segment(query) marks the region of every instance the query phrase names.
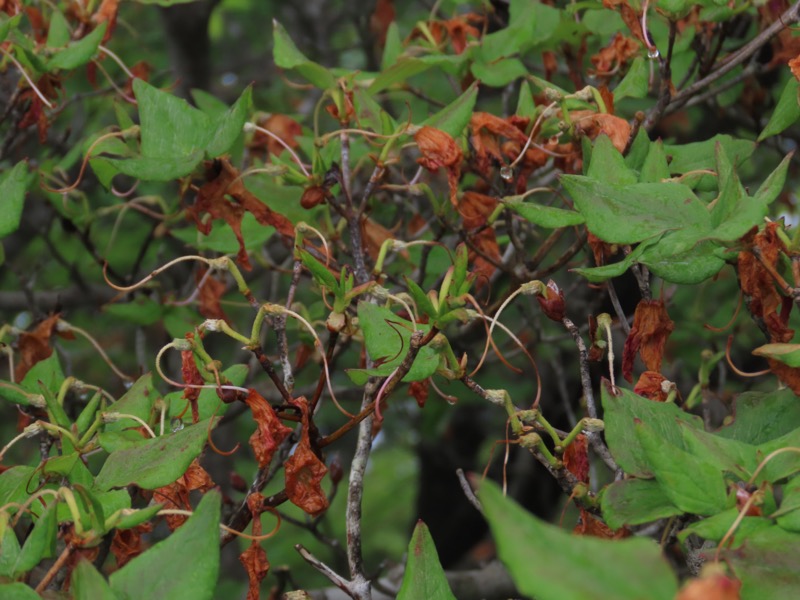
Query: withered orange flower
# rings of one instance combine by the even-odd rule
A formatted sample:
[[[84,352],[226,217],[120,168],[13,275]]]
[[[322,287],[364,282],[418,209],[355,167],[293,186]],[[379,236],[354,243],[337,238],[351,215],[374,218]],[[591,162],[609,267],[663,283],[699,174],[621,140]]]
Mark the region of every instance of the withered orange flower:
[[[283,424],[270,404],[255,389],[250,389],[245,401],[250,408],[256,425],[256,430],[251,436],[249,442],[254,452],[258,465],[262,468],[270,464],[273,454],[282,441],[292,433],[292,429]]]
[[[463,154],[460,148],[452,137],[448,133],[432,127],[424,126],[413,136],[422,155],[417,161],[420,165],[434,173],[440,168],[446,169],[450,191],[450,199],[454,207],[458,206],[456,197],[461,170],[461,165]]]
[[[639,354],[647,369],[651,371],[660,371],[664,349],[669,336],[674,329],[674,324],[667,313],[663,300],[643,300],[639,302],[635,311],[633,325],[624,346],[622,364],[622,373],[627,381],[632,382],[633,365],[636,354]]]
[[[326,466],[314,452],[311,446],[309,434],[309,410],[307,400],[302,396],[290,403],[301,410],[302,431],[301,438],[292,456],[284,463],[285,477],[285,489],[290,501],[307,513],[312,516],[319,515],[328,508],[328,499],[321,486],[321,482],[328,470]]]
[[[660,402],[666,401],[669,393],[663,389],[662,385],[667,379],[661,374],[655,371],[645,371],[640,375],[639,379],[634,387],[634,393],[649,399]]]
[[[691,579],[685,583],[675,598],[675,600],[740,600],[740,595],[741,581],[721,573],[714,573],[700,578]]]

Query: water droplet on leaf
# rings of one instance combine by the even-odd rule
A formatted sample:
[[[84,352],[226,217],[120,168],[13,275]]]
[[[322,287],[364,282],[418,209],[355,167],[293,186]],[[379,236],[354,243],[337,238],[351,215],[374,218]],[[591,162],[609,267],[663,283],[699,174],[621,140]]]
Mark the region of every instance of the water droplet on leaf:
[[[659,58],[660,57],[660,53],[658,49],[655,47],[653,47],[648,50],[648,58],[654,60]]]
[[[511,181],[513,178],[513,170],[510,166],[505,166],[500,169],[500,175],[503,180],[507,181]]]
[[[182,420],[178,417],[171,418],[170,425],[171,431],[174,433],[183,429],[184,429],[184,424]]]

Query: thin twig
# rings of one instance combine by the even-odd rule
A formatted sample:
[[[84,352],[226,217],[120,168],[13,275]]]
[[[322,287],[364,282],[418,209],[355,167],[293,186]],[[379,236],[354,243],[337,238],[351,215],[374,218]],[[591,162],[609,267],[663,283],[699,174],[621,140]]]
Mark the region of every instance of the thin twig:
[[[464,473],[463,469],[459,468],[455,471],[462,489],[468,501],[483,515],[483,509],[482,505],[472,489]]]

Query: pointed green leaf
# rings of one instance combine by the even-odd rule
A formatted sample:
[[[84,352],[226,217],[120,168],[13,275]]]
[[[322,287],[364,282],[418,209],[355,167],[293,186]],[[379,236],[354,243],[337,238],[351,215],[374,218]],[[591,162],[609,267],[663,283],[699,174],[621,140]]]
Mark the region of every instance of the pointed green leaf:
[[[41,600],[41,596],[37,593],[29,586],[20,582],[16,582],[14,583],[0,584],[0,596],[5,600]]]
[[[14,573],[14,568],[19,556],[20,550],[20,546],[13,527],[8,523],[9,517],[8,513],[0,513],[0,520],[5,519],[5,523],[0,523],[0,530],[2,530],[2,537],[0,537],[0,577],[7,578],[13,577]]]
[[[765,204],[770,204],[779,196],[783,189],[785,184],[788,168],[794,154],[794,150],[784,158],[778,166],[764,181],[753,196],[754,199]]]
[[[638,419],[652,428],[663,442],[684,449],[683,434],[678,421],[683,421],[690,427],[703,429],[702,419],[684,412],[672,403],[659,403],[639,396],[628,390],[621,389],[618,396],[612,395],[602,385],[601,396],[604,410],[605,434],[606,441],[616,461],[627,474],[639,477],[653,477],[653,471],[648,458],[633,428],[634,419]]]
[[[243,127],[252,105],[252,86],[248,86],[233,105],[221,115],[212,121],[211,125],[214,131],[206,148],[206,157],[213,158],[228,153],[236,141],[243,134]]]
[[[665,235],[663,239],[658,243],[645,250],[638,261],[645,265],[656,275],[668,282],[687,285],[700,283],[716,275],[725,266],[725,261],[719,256],[721,249],[717,243],[702,239],[706,234],[693,228]]]
[[[335,276],[331,273],[327,267],[320,262],[307,251],[301,248],[297,248],[296,251],[300,257],[302,263],[309,271],[314,279],[318,284],[327,288],[335,293],[339,288],[339,284]]]
[[[423,522],[419,521],[416,526],[408,547],[407,561],[402,583],[396,600],[415,600],[423,598],[427,600],[455,600],[440,563],[433,540],[427,527]]]
[[[777,135],[795,123],[800,117],[800,103],[798,99],[799,86],[798,81],[795,77],[789,77],[776,106],[767,124],[764,129],[758,137],[757,141],[762,141],[771,136]]]
[[[430,299],[421,287],[414,281],[404,275],[404,279],[408,288],[408,290],[415,304],[418,311],[432,319],[437,319],[438,313]]]
[[[398,83],[405,83],[409,78],[428,70],[433,67],[433,65],[415,58],[403,58],[392,66],[381,73],[370,85],[367,89],[368,93],[375,94],[388,88]]]
[[[71,32],[66,18],[62,12],[58,11],[53,11],[50,20],[48,31],[47,39],[45,44],[47,48],[56,48],[65,46],[71,41]]]
[[[38,565],[41,560],[55,556],[56,552],[56,540],[58,526],[57,515],[58,502],[52,502],[45,509],[36,522],[31,532],[23,544],[13,568],[16,577],[26,573]]]
[[[0,239],[14,232],[19,228],[24,203],[28,180],[27,161],[20,161],[13,168],[6,171],[0,178]]]
[[[671,503],[664,493],[659,483],[653,480],[637,479],[626,479],[613,483],[604,490],[602,497],[602,515],[608,526],[615,529],[625,526],[645,524],[660,519],[680,514],[682,510]]]
[[[400,35],[398,26],[396,21],[392,21],[387,30],[383,53],[381,63],[381,72],[385,72],[397,62],[398,58],[402,52],[402,40]]]
[[[11,30],[16,29],[24,13],[25,12],[21,12],[11,18],[4,20],[0,25],[0,43],[2,43],[6,38]]]
[[[534,102],[532,92],[529,83],[526,79],[521,82],[519,96],[515,114],[522,117],[526,117],[532,119],[536,116],[537,108]]]
[[[159,396],[152,383],[152,373],[148,373],[138,378],[134,384],[126,391],[124,395],[106,409],[106,412],[116,412],[136,416],[147,422],[151,419],[154,403]],[[105,424],[105,431],[122,431],[137,426],[130,420],[121,420]]]
[[[596,600],[612,598],[616,600],[672,600],[677,590],[677,581],[671,569],[663,557],[657,544],[644,538],[631,538],[615,541],[575,535],[539,520],[512,500],[505,497],[494,482],[487,480],[481,484],[478,494],[498,548],[499,557],[507,567],[516,586],[523,595],[540,600]]]
[[[447,106],[423,122],[420,126],[428,126],[436,128],[446,132],[454,138],[459,136],[470,121],[477,97],[478,91],[478,82],[475,82],[457,98]]]
[[[696,535],[704,539],[719,542],[728,532],[739,515],[739,509],[734,506],[715,515],[692,524],[679,533],[679,539],[683,540],[690,535]],[[770,520],[762,517],[747,517],[743,518],[736,530],[736,534],[731,542],[734,547],[738,546],[753,533],[771,525]]]
[[[638,244],[635,249],[618,262],[597,267],[587,268],[575,268],[570,270],[581,275],[591,282],[595,283],[599,283],[611,278],[619,276],[629,269],[631,265],[637,262],[642,254],[651,246],[657,243],[661,239],[661,235],[647,240],[645,240]]]
[[[667,498],[676,506],[685,512],[702,515],[713,515],[726,508],[728,501],[725,482],[721,471],[703,456],[694,455],[668,443],[653,428],[639,421],[634,426],[637,437],[649,466]]]
[[[665,152],[661,140],[658,140],[649,145],[649,150],[640,171],[639,181],[642,183],[658,183],[670,177],[670,173]]]
[[[74,69],[87,63],[95,54],[105,34],[107,23],[101,23],[87,35],[78,41],[70,43],[64,49],[59,51],[48,60],[46,64],[47,71],[50,72],[57,70],[69,70]]]
[[[636,98],[643,98],[647,95],[648,91],[649,70],[644,57],[637,57],[631,64],[625,76],[616,88],[613,90],[615,102],[627,97]]]
[[[503,87],[514,81],[522,79],[527,75],[528,71],[522,61],[514,57],[505,57],[490,63],[473,62],[471,69],[473,76],[483,84],[490,87]]]
[[[503,199],[503,203],[526,220],[542,227],[550,229],[554,229],[582,224],[585,221],[583,215],[575,211],[540,205],[533,202],[525,202],[518,200],[520,196],[510,196]]]
[[[649,136],[645,128],[639,128],[636,136],[625,158],[626,165],[631,169],[636,171],[640,171],[648,154],[651,143]]]
[[[336,78],[330,70],[310,60],[300,52],[285,29],[277,20],[273,20],[274,47],[273,51],[275,63],[278,67],[285,69],[294,69],[307,80],[320,89],[328,89],[336,87]]]
[[[71,577],[71,590],[74,595],[74,600],[118,600],[119,597],[113,591],[106,580],[95,568],[92,563],[85,559],[81,559],[73,571]]]
[[[101,166],[104,163],[111,165],[116,171],[137,179],[160,182],[173,180],[187,175],[193,172],[203,158],[203,150],[197,150],[184,155],[174,155],[170,157],[149,157],[143,156],[126,159],[96,159],[91,162],[100,161]]]
[[[631,244],[668,231],[690,228],[699,232],[707,232],[710,227],[710,218],[706,208],[688,187],[675,183],[637,183],[630,185],[614,185],[575,175],[563,175],[560,180],[573,199],[578,210],[585,218],[588,229],[602,240],[612,243]]]
[[[591,158],[586,176],[595,181],[609,184],[624,185],[624,186],[637,183],[637,177],[626,165],[623,157],[613,144],[607,135],[601,134],[595,141],[592,151]]]
[[[772,343],[763,345],[753,350],[752,354],[774,359],[787,365],[794,368],[800,367],[800,344],[778,343]]]
[[[734,422],[717,431],[716,435],[755,445],[764,443],[781,437],[800,427],[800,404],[796,395],[789,389],[784,389],[765,393],[761,392],[749,392],[740,394],[736,397],[733,409]]]
[[[110,588],[119,596],[125,598],[146,598],[150,600],[209,600],[213,598],[219,572],[220,552],[219,548],[220,496],[215,490],[205,494],[191,517],[168,537],[132,560],[110,576]]]
[[[132,447],[115,451],[109,455],[96,479],[96,489],[105,490],[135,484],[144,489],[153,489],[167,485],[178,479],[186,470],[192,461],[200,455],[208,435],[209,421],[205,420],[193,425],[186,426],[182,430],[155,438],[141,441]]]

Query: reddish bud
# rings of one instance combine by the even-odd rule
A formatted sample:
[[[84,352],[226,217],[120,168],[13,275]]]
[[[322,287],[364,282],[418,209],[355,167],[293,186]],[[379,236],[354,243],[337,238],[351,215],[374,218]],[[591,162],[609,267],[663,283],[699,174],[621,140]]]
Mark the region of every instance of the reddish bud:
[[[305,189],[300,201],[302,207],[306,209],[310,209],[325,202],[326,198],[326,190],[322,186],[314,185]]]
[[[331,459],[328,469],[329,475],[331,480],[334,484],[338,484],[341,480],[344,474],[343,469],[340,458],[338,454],[334,454]]]
[[[545,315],[552,320],[560,322],[565,318],[565,303],[563,293],[554,281],[550,279],[542,295],[537,295],[537,299]]]

